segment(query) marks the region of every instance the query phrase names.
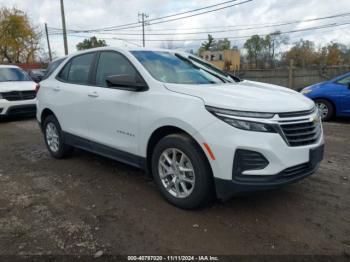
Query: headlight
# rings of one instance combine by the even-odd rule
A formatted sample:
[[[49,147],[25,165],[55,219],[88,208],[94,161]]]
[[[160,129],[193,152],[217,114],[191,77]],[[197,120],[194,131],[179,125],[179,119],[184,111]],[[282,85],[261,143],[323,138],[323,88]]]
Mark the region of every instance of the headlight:
[[[273,125],[269,124],[262,123],[250,121],[239,119],[237,119],[233,117],[232,118],[229,116],[236,116],[243,117],[241,116],[250,117],[271,118],[275,114],[271,113],[248,112],[242,111],[233,111],[224,109],[220,109],[207,106],[206,109],[211,113],[220,119],[234,127],[245,130],[251,131],[262,132],[277,133],[277,132]]]
[[[312,89],[304,89],[300,92],[303,94],[307,94],[312,92]]]
[[[210,106],[206,106],[206,108],[209,112],[222,115],[227,115],[241,117],[261,118],[271,118],[276,114],[272,113],[256,112],[242,111],[230,110],[212,107]]]

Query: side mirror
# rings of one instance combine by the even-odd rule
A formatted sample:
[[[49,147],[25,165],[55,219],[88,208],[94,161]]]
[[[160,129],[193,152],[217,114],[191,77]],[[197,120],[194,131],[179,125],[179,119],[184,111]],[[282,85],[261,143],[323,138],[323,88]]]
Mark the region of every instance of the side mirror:
[[[148,86],[147,85],[139,76],[129,75],[112,75],[106,77],[106,81],[108,86],[112,88],[129,91],[133,91],[138,92],[147,90]]]

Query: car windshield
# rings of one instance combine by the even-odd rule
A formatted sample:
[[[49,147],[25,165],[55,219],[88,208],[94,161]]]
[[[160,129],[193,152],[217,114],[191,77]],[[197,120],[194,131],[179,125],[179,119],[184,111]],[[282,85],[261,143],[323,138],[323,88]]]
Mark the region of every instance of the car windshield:
[[[20,69],[16,68],[0,68],[0,82],[15,81],[31,81],[31,79],[27,74],[26,72]]]
[[[156,80],[167,83],[184,84],[209,84],[224,83],[227,82],[217,75],[205,70],[191,62],[189,59],[180,55],[168,52],[158,51],[130,51],[146,69]]]

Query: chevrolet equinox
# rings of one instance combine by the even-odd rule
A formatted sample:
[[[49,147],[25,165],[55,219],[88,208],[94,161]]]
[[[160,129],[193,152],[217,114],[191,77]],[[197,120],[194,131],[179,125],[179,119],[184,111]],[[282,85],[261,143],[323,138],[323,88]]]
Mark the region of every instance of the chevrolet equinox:
[[[323,156],[324,145],[322,125],[318,111],[313,101],[292,90],[274,85],[243,80],[222,71],[203,60],[190,54],[170,50],[100,48],[89,50],[68,56],[40,86],[37,96],[37,119],[42,129],[48,150],[54,158],[67,157],[74,147],[90,151],[143,169],[152,176],[160,192],[167,201],[181,208],[190,209],[205,205],[214,197],[225,200],[237,194],[275,188],[305,178],[316,171]]]

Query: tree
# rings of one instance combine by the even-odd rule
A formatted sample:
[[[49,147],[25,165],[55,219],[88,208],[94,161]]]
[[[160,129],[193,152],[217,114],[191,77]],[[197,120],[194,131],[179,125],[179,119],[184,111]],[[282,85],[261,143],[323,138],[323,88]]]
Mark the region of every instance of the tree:
[[[318,55],[318,59],[317,63],[321,65],[338,65],[343,63],[345,59],[344,60],[344,55],[346,51],[346,46],[337,43],[332,42],[326,46],[320,48]]]
[[[18,9],[14,8],[10,9],[11,8],[2,7],[0,10],[0,57],[1,63],[23,63],[34,62],[37,52],[41,49],[40,44],[41,32],[35,27],[31,24],[26,14],[22,11]]]
[[[276,52],[280,47],[282,45],[287,45],[289,41],[289,37],[284,35],[282,35],[280,31],[276,31],[276,32],[270,34],[265,37],[264,42],[264,46],[266,54],[266,60],[270,65],[270,67],[275,67],[276,57]]]
[[[206,42],[202,43],[201,48],[202,51],[206,51],[213,50],[211,49],[215,46],[216,42],[212,35],[209,34],[208,36],[208,40]]]
[[[318,58],[318,54],[315,49],[315,45],[313,41],[305,40],[301,39],[299,42],[295,43],[293,47],[288,51],[284,54],[284,59],[287,63],[292,59],[293,59],[296,66],[303,67],[303,68],[309,65],[313,65],[317,63]]]
[[[218,40],[217,43],[214,44],[213,47],[214,50],[217,51],[229,50],[231,47],[231,42],[226,38],[222,39],[224,40]]]
[[[258,35],[254,35],[245,42],[244,47],[247,51],[249,64],[254,65],[256,69],[258,66],[259,60],[261,60],[262,56],[262,51],[264,50],[265,42],[264,44],[264,39],[262,38]]]
[[[94,36],[89,39],[84,39],[83,42],[81,42],[76,45],[77,49],[78,50],[82,50],[94,48],[99,47],[107,46],[106,41],[104,40],[99,40]]]

